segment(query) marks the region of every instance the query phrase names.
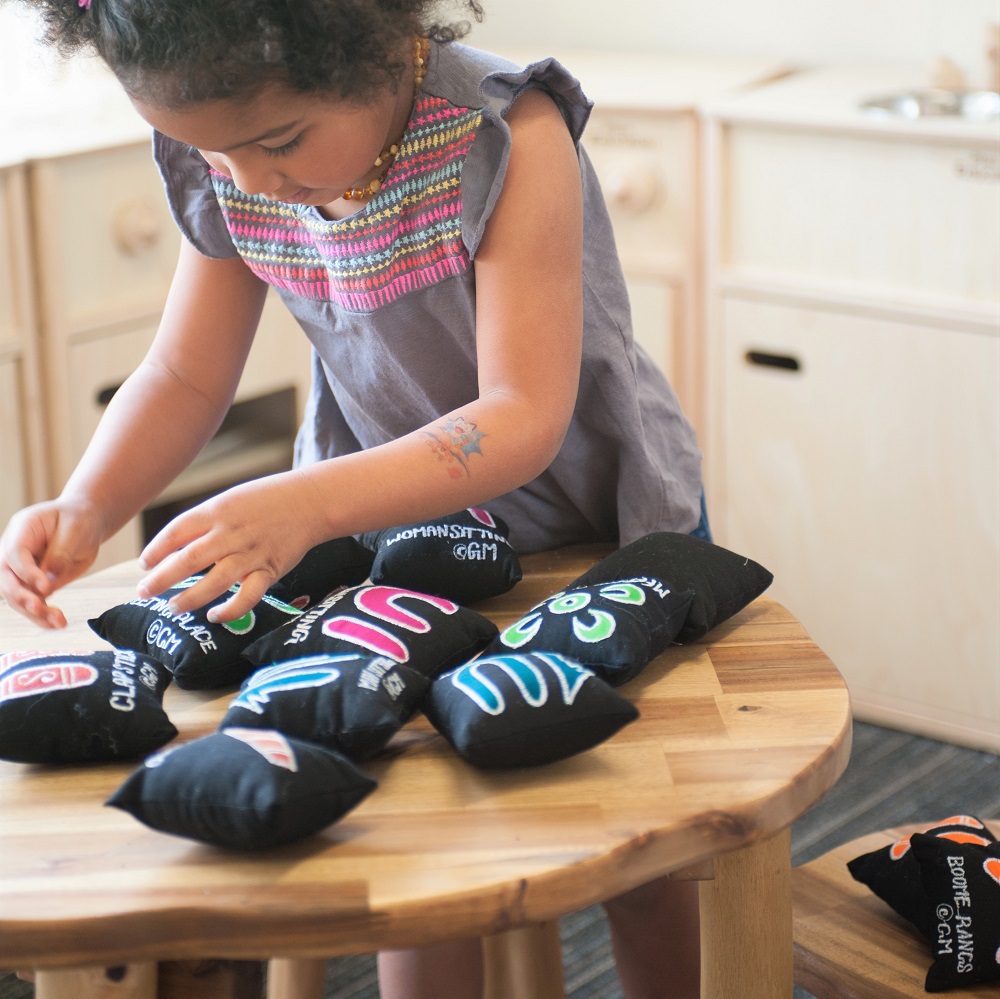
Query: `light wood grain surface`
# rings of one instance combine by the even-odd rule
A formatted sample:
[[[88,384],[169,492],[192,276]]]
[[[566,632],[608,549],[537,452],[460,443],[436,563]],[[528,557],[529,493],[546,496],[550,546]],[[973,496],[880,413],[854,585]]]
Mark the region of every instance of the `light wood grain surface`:
[[[637,703],[642,716],[607,742],[574,758],[536,769],[485,773],[464,764],[421,716],[404,727],[381,757],[363,766],[381,785],[359,807],[319,835],[288,847],[251,855],[236,854],[155,832],[103,803],[136,764],[54,768],[0,763],[0,966],[54,966],[200,958],[324,957],[496,932],[546,920],[615,895],[660,873],[712,874],[712,857],[754,855],[758,844],[778,843],[778,867],[786,866],[788,825],[828,790],[847,764],[850,738],[850,702],[841,676],[784,607],[763,597],[694,645],[671,648],[621,691]],[[131,596],[140,572],[132,562],[86,577],[58,595],[71,623],[67,633],[41,632],[0,605],[0,650],[105,648],[85,620]],[[525,579],[510,593],[479,606],[502,626],[573,579],[608,548],[583,546],[524,558]],[[232,694],[170,690],[164,701],[184,741],[214,731]]]

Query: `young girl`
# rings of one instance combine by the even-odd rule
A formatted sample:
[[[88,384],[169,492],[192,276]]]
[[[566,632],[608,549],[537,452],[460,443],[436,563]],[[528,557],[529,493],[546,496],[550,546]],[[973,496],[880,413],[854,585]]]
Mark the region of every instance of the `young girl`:
[[[204,605],[237,584],[239,589],[214,612],[218,621],[240,617],[313,546],[325,540],[486,505],[510,524],[512,544],[522,553],[585,541],[629,541],[655,530],[693,531],[700,525],[700,456],[692,430],[663,376],[632,339],[626,291],[598,182],[579,141],[591,108],[575,80],[553,59],[522,68],[454,42],[459,30],[432,22],[433,0],[26,0],[44,16],[48,38],[66,52],[96,48],[154,131],[154,153],[173,213],[185,239],[158,333],[143,363],[115,395],[87,451],[59,497],[18,513],[0,538],[0,596],[44,628],[66,625],[51,595],[90,566],[101,543],[159,494],[213,436],[232,400],[269,285],[277,290],[313,344],[313,384],[292,470],[231,489],[179,516],[145,547],[140,595],[150,596],[211,565],[203,580],[173,599],[176,612]],[[642,887],[607,905],[622,983],[629,998],[697,995],[696,912],[690,888],[659,883]],[[380,978],[385,999],[481,995],[480,948],[469,942],[380,956]]]

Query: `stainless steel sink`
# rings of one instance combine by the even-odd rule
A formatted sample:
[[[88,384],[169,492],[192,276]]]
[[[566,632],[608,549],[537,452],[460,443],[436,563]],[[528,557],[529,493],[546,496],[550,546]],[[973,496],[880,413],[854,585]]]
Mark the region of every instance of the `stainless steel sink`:
[[[870,114],[885,117],[912,119],[927,117],[949,117],[981,122],[1000,118],[1000,93],[979,90],[959,91],[929,89],[904,92],[874,98],[863,102],[861,108]]]

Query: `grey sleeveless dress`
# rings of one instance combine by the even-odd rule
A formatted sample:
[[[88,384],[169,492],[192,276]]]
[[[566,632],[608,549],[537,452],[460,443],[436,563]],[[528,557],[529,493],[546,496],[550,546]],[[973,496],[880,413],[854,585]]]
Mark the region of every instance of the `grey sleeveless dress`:
[[[397,156],[380,189],[354,216],[330,222],[313,207],[278,204],[239,192],[228,178],[211,170],[196,150],[157,133],[153,148],[176,222],[194,246],[209,257],[240,256],[261,279],[274,286],[313,344],[313,383],[296,448],[296,464],[305,464],[382,444],[412,431],[477,398],[474,261],[480,241],[503,184],[511,139],[503,115],[525,87],[540,87],[555,99],[577,144],[584,195],[584,341],[578,401],[564,444],[549,469],[523,487],[483,504],[510,524],[512,545],[522,553],[585,541],[629,542],[653,530],[693,531],[700,520],[701,459],[694,433],[666,379],[632,338],[629,304],[606,207],[594,172],[580,141],[591,107],[574,78],[551,58],[524,68],[460,44],[432,45],[429,68]]]

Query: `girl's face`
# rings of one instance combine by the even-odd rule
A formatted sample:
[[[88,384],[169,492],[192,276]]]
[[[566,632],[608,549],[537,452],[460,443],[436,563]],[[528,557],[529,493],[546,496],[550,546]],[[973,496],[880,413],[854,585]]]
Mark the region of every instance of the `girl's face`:
[[[359,187],[379,173],[373,162],[390,143],[397,141],[404,131],[411,107],[412,91],[405,82],[366,105],[333,101],[324,95],[298,93],[273,85],[249,102],[230,99],[200,103],[183,110],[169,110],[132,100],[142,117],[161,133],[198,149],[210,166],[232,179],[237,188],[250,195],[262,195],[273,201],[317,206],[333,215],[344,214],[343,192],[352,187]]]

